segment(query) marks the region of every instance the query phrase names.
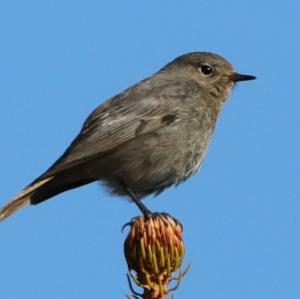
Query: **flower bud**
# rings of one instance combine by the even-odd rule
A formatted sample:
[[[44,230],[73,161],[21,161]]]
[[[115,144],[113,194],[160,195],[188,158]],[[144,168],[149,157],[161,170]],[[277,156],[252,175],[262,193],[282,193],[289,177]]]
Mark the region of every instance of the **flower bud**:
[[[183,261],[185,250],[182,237],[183,228],[181,224],[174,218],[167,214],[154,213],[147,217],[142,216],[134,218],[129,224],[130,230],[124,245],[124,251],[131,277],[139,286],[144,288],[144,292],[152,295],[146,298],[165,298],[171,289],[168,288],[170,281],[175,279],[179,281],[183,275],[181,274],[176,278],[171,274],[179,269]]]

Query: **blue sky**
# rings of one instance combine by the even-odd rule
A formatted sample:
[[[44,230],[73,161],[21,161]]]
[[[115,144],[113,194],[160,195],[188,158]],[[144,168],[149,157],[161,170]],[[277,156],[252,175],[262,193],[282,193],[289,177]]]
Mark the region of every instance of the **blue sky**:
[[[241,83],[234,91],[222,114],[204,164],[199,174],[177,188],[171,188],[156,198],[145,201],[152,210],[169,212],[183,222],[187,250],[186,263],[192,259],[193,265],[176,294],[176,298],[251,299],[296,299],[300,298],[300,264],[299,137],[300,21],[300,1],[249,1],[157,1],[88,1],[40,1],[0,0],[0,97],[1,101],[0,120],[1,205],[42,172],[60,155],[81,127],[83,121],[98,104],[154,72],[178,55],[192,51],[212,51],[227,57],[239,72],[253,74],[259,78],[255,81]],[[124,298],[129,291],[126,279],[126,266],[122,251],[125,234],[121,234],[121,226],[138,213],[136,207],[123,200],[108,196],[97,183],[62,194],[38,206],[27,208],[0,225],[0,298],[11,299],[28,298],[35,299]]]

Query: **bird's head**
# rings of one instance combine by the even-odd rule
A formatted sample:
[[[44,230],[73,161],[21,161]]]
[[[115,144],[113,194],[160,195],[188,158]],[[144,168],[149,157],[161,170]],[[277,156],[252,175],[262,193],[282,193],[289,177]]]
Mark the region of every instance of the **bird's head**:
[[[166,66],[166,69],[181,71],[188,76],[192,76],[194,80],[196,80],[201,87],[213,96],[225,101],[228,97],[231,90],[237,82],[256,79],[256,77],[251,75],[246,75],[235,72],[233,66],[225,59],[223,57],[216,54],[205,52],[193,52],[178,57]]]

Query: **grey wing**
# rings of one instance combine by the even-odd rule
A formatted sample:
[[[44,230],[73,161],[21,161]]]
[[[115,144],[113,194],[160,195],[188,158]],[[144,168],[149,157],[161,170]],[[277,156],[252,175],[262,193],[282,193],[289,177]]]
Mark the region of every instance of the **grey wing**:
[[[155,86],[145,92],[140,92],[134,87],[105,102],[94,111],[85,122],[81,131],[62,156],[49,169],[42,177],[47,177],[91,160],[107,153],[115,149],[122,144],[142,134],[146,134],[158,130],[164,125],[163,121],[163,117],[175,111],[179,100],[184,96],[183,91],[175,94],[179,96],[168,97],[172,88],[172,82],[167,82],[167,84]],[[180,87],[180,82],[176,88],[184,89],[184,85]]]

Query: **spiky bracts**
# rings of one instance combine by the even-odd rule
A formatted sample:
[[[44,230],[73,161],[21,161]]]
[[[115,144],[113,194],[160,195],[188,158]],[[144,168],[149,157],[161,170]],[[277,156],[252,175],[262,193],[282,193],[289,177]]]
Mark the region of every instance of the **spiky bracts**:
[[[167,294],[175,290],[178,286],[185,272],[181,272],[175,277],[173,273],[180,270],[185,252],[182,236],[183,228],[179,221],[167,214],[162,214],[156,213],[146,217],[142,216],[134,218],[129,224],[130,230],[124,245],[124,251],[129,270],[129,274],[131,278],[136,284],[144,289],[144,294],[139,294],[133,290],[130,278],[129,279],[130,287],[133,293],[133,298],[150,298],[161,299],[166,298]],[[177,281],[174,287],[169,287],[170,281]]]

